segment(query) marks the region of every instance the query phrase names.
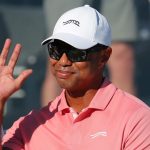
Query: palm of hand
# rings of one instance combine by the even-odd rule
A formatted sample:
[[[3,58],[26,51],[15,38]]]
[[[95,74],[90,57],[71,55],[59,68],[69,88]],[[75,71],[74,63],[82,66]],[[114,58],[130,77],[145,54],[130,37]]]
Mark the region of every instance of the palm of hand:
[[[17,90],[17,89],[16,85],[15,80],[12,75],[13,72],[12,69],[7,66],[5,67],[0,66],[0,91],[1,97],[7,98],[8,97],[15,91]]]
[[[17,62],[17,60],[19,56],[21,48],[21,45],[17,43],[14,49],[12,54],[8,63],[8,65],[5,64],[6,62],[7,57],[11,42],[11,40],[9,39],[7,39],[4,45],[2,52],[0,56],[0,100],[1,102],[5,102],[9,96],[19,89],[25,80],[32,72],[32,70],[31,69],[25,70],[15,79],[13,76],[13,74],[14,68]]]

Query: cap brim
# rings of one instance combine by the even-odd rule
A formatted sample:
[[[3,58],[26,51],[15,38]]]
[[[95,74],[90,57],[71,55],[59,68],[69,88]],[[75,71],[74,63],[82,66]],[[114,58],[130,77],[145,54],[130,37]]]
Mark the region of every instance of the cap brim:
[[[97,42],[91,41],[89,41],[89,40],[76,35],[71,34],[67,33],[58,33],[54,35],[53,35],[50,37],[44,40],[41,44],[43,45],[47,43],[51,40],[53,39],[57,39],[67,43],[72,46],[79,49],[87,49],[91,47],[92,47],[97,44]]]

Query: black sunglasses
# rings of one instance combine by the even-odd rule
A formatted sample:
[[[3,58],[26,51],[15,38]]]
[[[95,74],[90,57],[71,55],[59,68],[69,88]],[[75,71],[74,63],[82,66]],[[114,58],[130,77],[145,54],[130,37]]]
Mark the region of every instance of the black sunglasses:
[[[109,47],[104,45],[98,44],[91,48],[85,50],[81,49],[79,49],[75,48],[70,45],[67,44],[67,43],[60,41],[57,40],[56,42],[49,42],[48,45],[48,50],[50,58],[57,60],[59,60],[62,56],[65,53],[70,61],[73,62],[81,62],[90,60],[88,58],[88,54],[93,52],[97,52],[103,49],[107,49],[105,48]]]

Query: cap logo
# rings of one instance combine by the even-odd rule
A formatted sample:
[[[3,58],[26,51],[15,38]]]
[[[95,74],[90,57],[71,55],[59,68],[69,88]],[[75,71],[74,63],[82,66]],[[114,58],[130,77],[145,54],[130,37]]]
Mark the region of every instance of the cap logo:
[[[80,22],[79,21],[70,19],[70,20],[63,22],[63,25],[71,24],[72,23],[78,26],[80,26]]]

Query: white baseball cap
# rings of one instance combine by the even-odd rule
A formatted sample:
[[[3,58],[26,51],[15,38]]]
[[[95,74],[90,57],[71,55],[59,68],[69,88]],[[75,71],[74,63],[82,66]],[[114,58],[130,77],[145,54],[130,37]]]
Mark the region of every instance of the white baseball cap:
[[[110,46],[111,42],[111,31],[110,26],[105,17],[99,13],[96,9],[93,8],[88,5],[84,5],[86,6],[79,7],[68,11],[61,16],[58,20],[54,28],[52,36],[49,37],[42,42],[42,46],[53,39],[57,39],[67,43],[72,46],[79,49],[87,49],[96,45],[97,44],[102,44],[108,46]]]

